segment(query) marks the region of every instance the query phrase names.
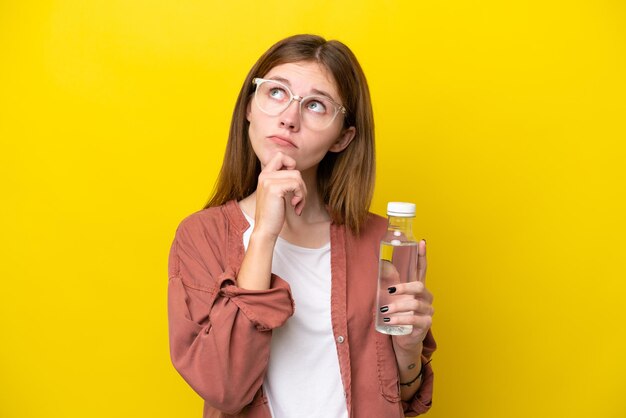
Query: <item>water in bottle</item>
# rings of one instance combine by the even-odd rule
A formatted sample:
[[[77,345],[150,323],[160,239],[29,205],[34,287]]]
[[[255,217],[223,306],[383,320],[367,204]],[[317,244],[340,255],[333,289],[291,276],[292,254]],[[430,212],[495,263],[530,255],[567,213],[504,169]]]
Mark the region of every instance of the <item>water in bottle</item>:
[[[387,207],[388,221],[387,231],[381,242],[380,247],[378,290],[376,312],[376,330],[384,334],[399,335],[406,335],[412,332],[412,325],[398,325],[390,324],[384,319],[413,314],[413,312],[400,312],[392,314],[380,312],[380,308],[405,299],[413,299],[412,295],[396,295],[388,291],[389,287],[393,287],[399,284],[417,280],[417,267],[418,245],[413,235],[412,226],[415,215],[415,204],[402,202],[389,202]]]

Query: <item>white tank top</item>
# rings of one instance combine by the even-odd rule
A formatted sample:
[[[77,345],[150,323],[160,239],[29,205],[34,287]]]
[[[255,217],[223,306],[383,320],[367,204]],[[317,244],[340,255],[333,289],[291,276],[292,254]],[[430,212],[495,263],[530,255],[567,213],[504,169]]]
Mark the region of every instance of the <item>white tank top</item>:
[[[331,309],[330,305],[331,289],[330,243],[320,248],[313,249],[296,246],[279,237],[274,250],[272,266],[272,272],[289,283],[295,304],[295,313],[284,325],[273,330],[272,335],[269,364],[263,386],[273,418],[310,418],[314,417],[333,418],[347,418],[348,414],[331,320]],[[243,235],[244,246],[247,250],[254,223],[253,219],[246,215],[250,227]]]

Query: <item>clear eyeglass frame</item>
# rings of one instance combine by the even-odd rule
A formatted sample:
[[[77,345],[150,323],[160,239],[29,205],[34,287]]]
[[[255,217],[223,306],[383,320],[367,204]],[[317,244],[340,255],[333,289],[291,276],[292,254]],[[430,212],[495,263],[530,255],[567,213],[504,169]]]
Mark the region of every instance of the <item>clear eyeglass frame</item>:
[[[283,83],[276,80],[259,78],[252,79],[252,83],[256,86],[255,93],[255,103],[258,109],[271,116],[277,116],[284,112],[290,106],[293,101],[297,101],[299,105],[299,113],[301,120],[305,121],[302,111],[302,103],[312,98],[319,98],[328,101],[333,105],[335,110],[332,117],[324,126],[309,126],[311,123],[306,123],[309,128],[322,130],[328,128],[336,118],[337,114],[341,112],[343,116],[348,112],[344,106],[337,103],[328,97],[321,95],[312,95],[304,96],[294,95],[288,86]],[[289,95],[289,100],[285,103],[284,107],[275,113],[269,112],[260,105],[257,94],[261,85],[267,82],[273,83],[282,87]]]

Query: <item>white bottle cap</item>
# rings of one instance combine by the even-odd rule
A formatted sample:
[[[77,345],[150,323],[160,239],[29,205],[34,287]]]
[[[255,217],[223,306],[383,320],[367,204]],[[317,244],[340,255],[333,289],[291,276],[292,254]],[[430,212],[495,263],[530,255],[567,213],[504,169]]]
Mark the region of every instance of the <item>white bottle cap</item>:
[[[387,216],[404,217],[414,217],[416,212],[416,206],[414,203],[402,202],[389,202],[387,206]]]

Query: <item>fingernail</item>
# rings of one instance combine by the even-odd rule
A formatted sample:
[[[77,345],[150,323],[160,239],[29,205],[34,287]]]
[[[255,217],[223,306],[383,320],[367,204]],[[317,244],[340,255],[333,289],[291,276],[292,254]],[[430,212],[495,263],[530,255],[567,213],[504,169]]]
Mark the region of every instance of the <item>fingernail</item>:
[[[389,287],[388,290],[389,294],[392,294],[396,292],[396,287]]]
[[[384,306],[380,308],[380,312],[383,313],[387,312],[389,310],[388,306]]]
[[[423,240],[426,245],[426,239],[422,239],[422,242]]]
[[[386,322],[390,322],[390,318],[386,317],[382,319],[384,320],[382,321]]]

